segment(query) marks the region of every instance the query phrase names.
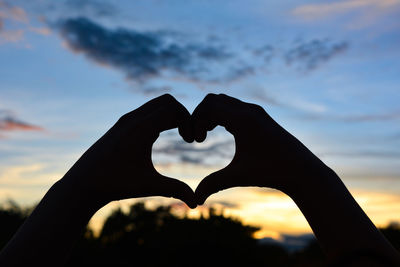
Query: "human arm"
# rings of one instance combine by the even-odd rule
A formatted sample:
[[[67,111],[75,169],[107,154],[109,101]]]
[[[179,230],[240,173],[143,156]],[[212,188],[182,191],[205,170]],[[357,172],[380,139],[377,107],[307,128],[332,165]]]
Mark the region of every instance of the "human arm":
[[[162,131],[178,127],[182,136],[186,139],[190,114],[183,106],[170,95],[164,95],[150,101],[133,111],[124,115],[110,130],[88,149],[64,176],[64,177],[53,185],[32,213],[0,254],[0,266],[18,265],[49,266],[58,266],[63,264],[67,258],[69,252],[91,217],[97,210],[111,201],[129,198],[156,196],[174,197],[183,201],[191,207],[195,207],[194,194],[188,185],[178,180],[161,175],[154,169],[151,159],[151,153],[152,145]]]
[[[195,141],[202,142],[208,132],[218,125],[222,126],[234,136],[236,145],[236,151],[232,162],[223,169],[204,178],[195,191],[198,204],[204,203],[208,196],[219,191],[233,187],[244,186],[270,187],[280,190],[293,199],[306,218],[329,260],[333,262],[351,258],[356,254],[355,264],[361,264],[363,256],[368,261],[384,265],[388,262],[394,265],[400,264],[400,258],[398,253],[383,236],[360,207],[337,175],[299,141],[273,120],[260,106],[243,102],[237,99],[224,95],[209,94],[197,107],[192,114],[192,119]]]

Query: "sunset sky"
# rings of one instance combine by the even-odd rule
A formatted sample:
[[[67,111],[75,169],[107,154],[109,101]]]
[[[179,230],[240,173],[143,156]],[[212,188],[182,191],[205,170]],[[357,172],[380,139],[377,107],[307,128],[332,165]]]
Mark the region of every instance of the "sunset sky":
[[[301,141],[339,175],[359,203],[378,227],[400,219],[400,0],[294,1],[228,1],[216,0],[192,1],[172,0],[102,1],[98,0],[70,1],[0,1],[0,203],[11,199],[24,206],[38,202],[54,182],[61,178],[84,151],[88,148],[124,114],[163,93],[171,93],[191,112],[207,93],[224,93],[262,106],[279,123]],[[209,135],[204,143],[186,144],[174,129],[161,134],[153,148],[153,161],[157,170],[164,174],[181,179],[194,189],[204,176],[227,165],[234,155],[234,138],[219,126]],[[226,190],[210,197],[206,203],[224,208],[225,212],[262,228],[257,237],[278,237],[283,234],[300,234],[312,231],[291,198],[273,189],[243,188]],[[175,204],[177,212],[188,212],[192,216],[198,216],[204,207],[189,211],[177,201],[156,197],[146,199],[148,205]],[[91,223],[96,226],[113,207],[125,205],[126,201],[111,203],[96,214]]]

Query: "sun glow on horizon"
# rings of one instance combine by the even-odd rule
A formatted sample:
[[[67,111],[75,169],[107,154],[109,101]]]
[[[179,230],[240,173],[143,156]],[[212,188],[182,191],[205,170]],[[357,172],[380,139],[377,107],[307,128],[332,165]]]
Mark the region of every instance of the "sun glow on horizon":
[[[203,206],[199,206],[195,209],[190,209],[183,203],[176,200],[156,197],[140,199],[133,199],[116,202],[111,203],[99,211],[92,219],[90,224],[97,233],[100,231],[104,218],[113,210],[117,208],[126,209],[131,204],[136,202],[145,201],[146,206],[150,208],[155,208],[160,205],[171,205],[173,213],[179,216],[186,216],[190,218],[197,219],[201,216],[208,217],[208,208],[213,207],[219,212],[226,216],[237,218],[245,224],[260,227],[260,230],[255,233],[254,237],[259,239],[268,237],[278,240],[284,235],[299,235],[313,233],[305,218],[294,202],[286,195],[278,191],[258,189],[259,188],[237,188],[222,191],[217,194],[210,197]],[[394,221],[400,221],[400,200],[397,195],[366,191],[354,191],[353,196],[375,224],[379,227],[383,227]],[[240,196],[240,204],[234,201]]]

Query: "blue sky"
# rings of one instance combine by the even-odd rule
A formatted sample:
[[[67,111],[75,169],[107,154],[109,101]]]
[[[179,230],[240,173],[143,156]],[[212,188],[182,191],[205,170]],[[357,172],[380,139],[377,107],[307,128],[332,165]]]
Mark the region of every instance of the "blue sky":
[[[24,204],[37,202],[52,184],[62,176],[84,151],[108,129],[121,115],[166,92],[171,93],[191,111],[208,92],[225,93],[263,106],[275,120],[297,137],[337,172],[377,225],[400,219],[400,168],[400,105],[400,20],[400,0],[299,1],[148,1],[104,1],[96,0],[74,1],[2,1],[0,6],[0,200],[10,198]],[[185,144],[173,130],[162,134],[153,149],[154,164],[159,171],[184,180],[194,188],[203,176],[227,164],[234,154],[234,139],[219,127],[201,144]],[[265,231],[258,236],[276,236],[281,233],[298,233],[310,231],[291,200],[276,192],[232,189],[210,198],[210,203],[224,206],[227,212],[261,225]],[[255,214],[263,208],[267,214],[274,207],[288,207],[288,213],[277,213],[278,218],[258,218]],[[292,228],[297,220],[302,220],[304,227]],[[276,226],[283,217],[287,222],[284,226]],[[147,201],[157,203],[167,200],[153,199]]]

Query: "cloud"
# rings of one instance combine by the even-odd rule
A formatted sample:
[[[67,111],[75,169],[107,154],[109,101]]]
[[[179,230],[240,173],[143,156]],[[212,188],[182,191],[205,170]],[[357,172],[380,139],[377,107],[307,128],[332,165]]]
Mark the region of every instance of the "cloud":
[[[325,156],[337,156],[341,157],[362,158],[375,158],[394,159],[400,159],[400,152],[398,151],[390,151],[384,150],[380,151],[376,150],[377,151],[369,150],[366,150],[362,151],[334,151],[322,153],[317,154],[322,157]]]
[[[15,118],[9,111],[4,110],[0,110],[0,133],[2,132],[17,131],[41,131],[45,130],[42,127],[27,123]],[[4,134],[0,136],[4,137]]]
[[[141,87],[142,93],[144,93],[146,95],[158,95],[170,92],[172,91],[172,87],[163,85],[165,86],[146,86],[142,88]]]
[[[59,21],[56,27],[69,48],[76,53],[82,53],[91,60],[97,63],[113,67],[125,73],[127,79],[136,81],[143,82],[151,78],[168,76],[167,74],[177,74],[192,80],[211,80],[216,77],[207,66],[225,61],[233,56],[220,47],[213,46],[209,44],[183,42],[178,34],[164,31],[142,32],[120,28],[118,29],[108,29],[86,18],[81,17]],[[224,76],[229,79],[229,74]]]
[[[165,30],[151,31],[142,31],[124,28],[108,28],[86,17],[75,17],[59,20],[51,25],[60,35],[68,49],[75,53],[83,55],[90,60],[102,66],[111,67],[123,73],[131,86],[146,94],[151,94],[165,89],[170,90],[169,86],[153,86],[151,81],[168,80],[190,82],[201,88],[206,84],[227,84],[263,72],[271,63],[271,59],[281,60],[288,66],[294,65],[301,73],[313,71],[336,56],[348,49],[348,42],[332,42],[327,39],[314,39],[308,42],[301,42],[287,49],[278,48],[270,43],[251,49],[246,52],[234,50],[232,43],[225,43],[219,38],[218,42],[210,40],[204,42],[184,33]]]
[[[273,57],[274,57],[276,50],[272,45],[268,44],[265,45],[259,48],[257,48],[252,51],[254,55],[254,56],[258,57],[262,57],[264,61],[269,62],[270,62]]]
[[[284,101],[269,92],[262,87],[252,86],[247,91],[247,95],[258,102],[262,102],[270,106],[282,107],[286,109],[296,111],[296,116],[301,119],[312,121],[329,121],[347,123],[368,123],[390,121],[396,121],[400,120],[400,110],[393,110],[379,113],[349,114],[338,114],[327,112],[329,111],[329,107],[321,103],[313,102],[309,102],[308,100],[293,98]],[[400,139],[400,134],[389,137],[394,140]]]
[[[194,164],[210,165],[208,161],[211,158],[217,157],[224,160],[228,160],[232,159],[232,149],[234,146],[234,141],[230,140],[224,140],[218,141],[208,145],[200,147],[196,147],[191,144],[189,144],[182,140],[169,140],[168,143],[162,146],[158,146],[153,148],[153,153],[162,154],[169,156],[178,156],[180,162]]]
[[[312,102],[308,100],[297,97],[287,97],[284,100],[275,93],[260,86],[252,85],[247,90],[247,95],[251,98],[255,100],[256,102],[260,102],[269,105],[267,106],[272,106],[284,108],[287,110],[295,111],[297,115],[300,114],[303,118],[310,119],[312,117],[321,118],[321,120],[328,109],[328,107],[321,103],[316,102]]]
[[[203,162],[203,158],[201,157],[193,157],[185,154],[180,156],[180,161],[185,163],[198,164],[202,164]]]
[[[309,71],[313,70],[317,68],[324,63],[328,62],[330,60],[334,57],[342,53],[348,49],[348,42],[343,42],[333,43],[326,39],[322,40],[318,39],[314,39],[307,42],[301,42],[293,48],[285,53],[285,58],[286,64],[291,65],[295,65],[301,71]]]
[[[327,120],[352,123],[360,122],[358,123],[365,122],[374,122],[387,121],[400,120],[400,110],[391,111],[382,113],[359,114],[336,115],[335,114],[313,113],[302,114],[301,117],[308,120]]]
[[[24,9],[20,8],[21,7],[12,6],[5,2],[0,1],[0,44],[4,43],[13,42],[18,42],[23,39],[24,33],[24,29],[17,29],[9,30],[5,28],[4,23],[5,20],[9,20],[15,22],[26,24],[30,21]]]
[[[36,27],[32,26],[28,15],[24,9],[20,7],[11,5],[6,2],[0,0],[0,44],[9,43],[16,43],[22,41],[26,32],[31,32],[42,35],[50,35],[50,29],[46,27]],[[7,29],[4,25],[4,21],[9,21],[13,23],[13,29]]]
[[[277,97],[273,96],[265,90],[265,89],[258,86],[254,86],[247,89],[247,95],[258,102],[262,102],[268,105],[283,107],[288,107],[287,104],[277,99]]]
[[[373,114],[351,115],[339,117],[337,118],[344,121],[351,122],[363,122],[380,121],[395,120],[399,120],[400,118],[400,111],[395,111],[391,112]]]
[[[29,21],[28,17],[25,11],[25,10],[20,7],[14,6],[12,6],[7,3],[3,1],[0,1],[0,19],[2,20],[6,19],[10,19],[10,20],[24,23],[28,23]]]
[[[41,127],[23,122],[14,118],[9,117],[5,117],[7,118],[0,119],[0,131],[16,131],[14,130],[23,131],[42,131],[43,129]]]
[[[291,13],[302,20],[311,22],[332,19],[330,18],[336,19],[335,24],[336,25],[344,24],[347,29],[361,29],[375,25],[379,25],[374,31],[385,31],[393,26],[393,22],[396,21],[400,13],[400,0],[350,0],[346,1],[337,1],[328,3],[308,4],[299,6],[293,9]]]
[[[182,140],[177,140],[170,142],[162,147],[153,149],[153,151],[158,153],[173,154],[180,154],[183,152],[189,152],[204,153],[205,155],[204,156],[211,154],[216,154],[220,156],[224,156],[226,155],[225,151],[224,151],[227,146],[232,146],[232,141],[220,141],[204,147],[195,147],[189,144]]]
[[[239,203],[226,201],[210,201],[208,204],[209,207],[222,206],[223,208],[234,209],[238,209],[242,206]]]
[[[10,42],[14,43],[23,40],[24,34],[24,30],[20,29],[18,30],[14,30],[0,31],[0,44],[4,43],[8,43]]]
[[[400,1],[396,0],[350,0],[346,1],[338,1],[329,3],[309,4],[299,6],[292,10],[292,14],[293,14],[307,20],[311,20],[325,18],[330,16],[342,14],[361,10],[366,9],[377,12],[383,10],[389,10],[396,6],[400,6]]]
[[[46,27],[29,27],[29,30],[32,32],[36,33],[40,35],[49,35],[51,32],[50,28]]]
[[[118,13],[118,10],[116,6],[109,3],[103,1],[93,0],[68,0],[64,2],[64,8],[68,9],[72,12],[79,12],[80,14],[84,14],[88,15],[89,14],[97,17],[99,16],[103,17],[114,16]]]

